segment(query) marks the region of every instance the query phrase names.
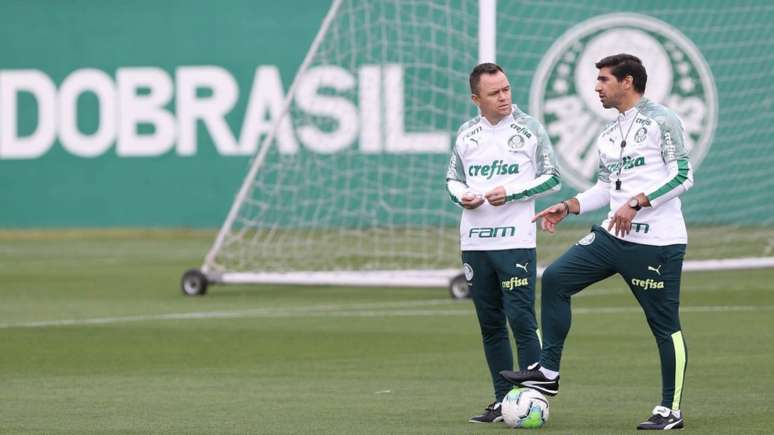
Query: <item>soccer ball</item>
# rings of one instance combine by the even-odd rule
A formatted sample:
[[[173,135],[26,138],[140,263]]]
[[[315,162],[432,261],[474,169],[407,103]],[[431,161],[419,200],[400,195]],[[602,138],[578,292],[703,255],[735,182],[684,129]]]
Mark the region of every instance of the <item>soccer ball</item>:
[[[541,428],[549,418],[549,405],[547,399],[539,392],[535,390],[527,388],[514,388],[503,399],[501,405],[501,410],[504,422],[508,426],[514,428]]]

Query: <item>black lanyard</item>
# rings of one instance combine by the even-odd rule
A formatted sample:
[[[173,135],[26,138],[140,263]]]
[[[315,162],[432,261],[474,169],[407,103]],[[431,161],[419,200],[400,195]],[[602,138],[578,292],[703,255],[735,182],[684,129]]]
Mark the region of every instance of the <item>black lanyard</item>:
[[[617,122],[622,139],[620,144],[619,165],[616,182],[615,181],[617,191],[620,191],[622,186],[621,175],[622,170],[624,165],[623,156],[624,149],[627,144],[627,139],[630,132],[634,124],[639,113],[639,110],[637,110],[629,127],[627,131],[625,136],[624,136],[620,121],[620,116]]]

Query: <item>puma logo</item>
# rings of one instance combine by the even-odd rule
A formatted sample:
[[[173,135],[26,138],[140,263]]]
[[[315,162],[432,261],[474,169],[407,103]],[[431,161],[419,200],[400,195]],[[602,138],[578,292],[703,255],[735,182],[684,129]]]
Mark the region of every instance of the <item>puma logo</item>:
[[[529,264],[528,262],[524,264],[523,265],[516,262],[516,267],[519,268],[523,269],[525,273],[528,273],[527,265]]]
[[[472,142],[474,142],[477,147],[478,145],[478,139],[472,138],[468,139]]]
[[[658,268],[653,268],[655,267],[648,266],[648,270],[651,271],[656,272],[659,276],[661,275],[660,270],[662,266],[663,265],[659,265]]]

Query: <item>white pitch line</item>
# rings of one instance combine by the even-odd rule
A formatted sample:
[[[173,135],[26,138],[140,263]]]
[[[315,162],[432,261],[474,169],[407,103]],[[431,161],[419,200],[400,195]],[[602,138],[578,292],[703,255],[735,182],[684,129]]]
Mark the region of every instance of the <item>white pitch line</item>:
[[[353,304],[331,304],[310,306],[261,308],[241,310],[197,312],[125,316],[78,319],[71,319],[0,323],[0,329],[17,328],[26,328],[60,326],[94,325],[120,323],[150,321],[212,319],[245,318],[253,318],[296,317],[313,315],[321,313],[340,312],[345,313],[349,310],[370,310],[382,308],[409,308],[423,306],[431,306],[455,304],[461,302],[449,299],[444,300],[424,300],[397,302]]]
[[[95,325],[151,321],[223,319],[259,318],[335,317],[397,317],[418,316],[422,317],[441,316],[459,316],[472,315],[474,311],[472,305],[464,309],[412,309],[414,307],[458,304],[458,301],[427,300],[377,304],[331,305],[327,305],[273,309],[268,308],[245,310],[178,313],[113,317],[41,321],[0,323],[0,329]],[[749,312],[774,310],[774,305],[728,305],[724,306],[681,306],[681,313]],[[641,312],[641,307],[629,307],[575,308],[571,311],[576,315],[595,315],[633,313]],[[379,308],[392,308],[385,311]]]

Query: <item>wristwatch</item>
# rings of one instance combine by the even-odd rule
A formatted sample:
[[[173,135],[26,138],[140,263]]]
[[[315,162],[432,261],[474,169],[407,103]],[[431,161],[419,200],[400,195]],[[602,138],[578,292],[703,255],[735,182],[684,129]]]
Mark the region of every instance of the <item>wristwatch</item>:
[[[639,211],[642,207],[639,202],[639,201],[636,197],[634,198],[633,198],[628,201],[628,206],[634,209],[635,211]]]

